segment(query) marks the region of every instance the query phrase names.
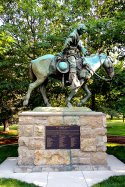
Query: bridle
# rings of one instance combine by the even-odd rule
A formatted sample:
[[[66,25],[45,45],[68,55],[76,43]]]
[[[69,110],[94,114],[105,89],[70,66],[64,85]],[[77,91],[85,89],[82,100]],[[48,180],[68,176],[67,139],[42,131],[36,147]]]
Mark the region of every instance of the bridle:
[[[94,72],[92,68],[89,68],[91,67],[87,65],[86,68],[89,72],[93,75],[94,74],[99,78],[102,80],[107,81],[111,81],[113,79],[109,78],[111,79],[105,78],[101,76],[95,72]],[[110,58],[111,61],[113,62],[113,60],[111,58],[112,57],[106,56],[105,60],[106,60],[107,57]],[[100,64],[101,65],[102,65],[100,56],[99,54]],[[91,73],[91,72],[92,72],[93,73]],[[104,61],[104,62],[105,62],[105,61]]]

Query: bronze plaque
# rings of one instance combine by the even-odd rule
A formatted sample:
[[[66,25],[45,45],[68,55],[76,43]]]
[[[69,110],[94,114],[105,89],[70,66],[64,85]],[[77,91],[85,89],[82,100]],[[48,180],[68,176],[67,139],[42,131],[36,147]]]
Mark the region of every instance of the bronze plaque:
[[[74,125],[70,126],[46,126],[46,149],[80,149],[80,126]]]

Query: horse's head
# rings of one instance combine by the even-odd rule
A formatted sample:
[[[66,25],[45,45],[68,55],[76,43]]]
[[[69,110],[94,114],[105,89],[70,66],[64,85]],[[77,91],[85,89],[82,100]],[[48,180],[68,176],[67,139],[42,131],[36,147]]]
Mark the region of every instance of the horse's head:
[[[103,66],[105,69],[110,78],[112,79],[114,75],[114,70],[113,61],[111,57],[109,56],[107,56],[103,64]]]

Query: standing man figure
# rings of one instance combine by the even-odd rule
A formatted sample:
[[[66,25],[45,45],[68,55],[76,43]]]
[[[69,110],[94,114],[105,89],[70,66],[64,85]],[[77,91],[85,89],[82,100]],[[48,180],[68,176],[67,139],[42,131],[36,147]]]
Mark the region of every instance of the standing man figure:
[[[83,24],[79,24],[77,28],[70,34],[66,40],[64,45],[63,54],[67,56],[68,61],[70,65],[69,82],[72,83],[72,87],[73,89],[80,86],[80,81],[78,80],[76,66],[76,59],[81,56],[81,52],[83,56],[84,55],[88,52],[87,51],[82,45],[82,42],[80,41],[80,37],[83,33],[87,32],[87,27]]]

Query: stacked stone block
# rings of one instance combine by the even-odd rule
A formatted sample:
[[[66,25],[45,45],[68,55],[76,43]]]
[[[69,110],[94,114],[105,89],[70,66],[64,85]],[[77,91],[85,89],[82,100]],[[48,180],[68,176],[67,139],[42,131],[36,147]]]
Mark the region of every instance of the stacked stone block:
[[[57,170],[71,170],[73,169],[78,170],[80,167],[97,165],[106,166],[107,162],[106,155],[106,144],[107,140],[106,131],[106,118],[104,114],[100,112],[93,112],[91,111],[85,112],[81,110],[77,109],[69,111],[65,111],[62,107],[62,111],[46,111],[47,107],[44,111],[40,112],[32,112],[34,111],[26,112],[22,112],[19,117],[19,143],[18,154],[19,152],[18,161],[18,165],[20,169],[27,171],[34,171]],[[80,149],[45,149],[45,127],[48,126],[67,126],[76,125],[80,126]]]

